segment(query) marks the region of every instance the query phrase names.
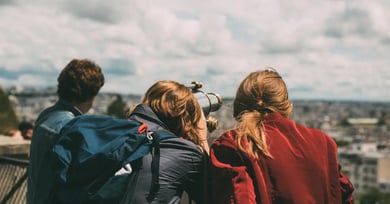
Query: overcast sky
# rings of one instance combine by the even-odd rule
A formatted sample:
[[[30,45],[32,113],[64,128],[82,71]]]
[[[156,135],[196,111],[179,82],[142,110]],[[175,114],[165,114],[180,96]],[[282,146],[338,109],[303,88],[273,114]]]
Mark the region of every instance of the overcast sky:
[[[203,82],[203,89],[207,92],[216,92],[225,97],[234,96],[236,88],[240,82],[249,72],[269,66],[276,68],[286,81],[292,99],[317,99],[390,101],[390,1],[386,0],[230,0],[114,0],[110,1],[80,0],[0,0],[0,85],[4,87],[12,85],[19,85],[43,87],[56,85],[56,78],[61,69],[73,58],[88,58],[101,65],[106,76],[106,84],[101,91],[141,94],[154,82],[161,79],[170,79],[189,84],[194,80]]]

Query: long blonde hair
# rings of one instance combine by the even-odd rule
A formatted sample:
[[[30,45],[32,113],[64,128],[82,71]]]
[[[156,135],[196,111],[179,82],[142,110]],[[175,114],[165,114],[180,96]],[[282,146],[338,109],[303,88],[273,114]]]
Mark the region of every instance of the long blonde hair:
[[[149,106],[156,114],[162,122],[167,125],[170,131],[177,135],[193,142],[198,145],[200,145],[201,141],[199,137],[200,127],[198,127],[198,122],[200,121],[202,112],[199,104],[189,88],[184,85],[174,81],[168,80],[163,80],[155,83],[146,92],[142,103]]]
[[[238,124],[238,128],[237,143],[240,150],[256,158],[261,154],[266,156],[272,158],[267,145],[263,121],[268,112],[278,112],[285,117],[289,117],[292,111],[292,103],[289,101],[287,87],[281,76],[272,68],[266,68],[268,69],[253,72],[248,75],[241,83],[237,90],[233,106],[234,111],[233,115],[239,123]],[[244,147],[246,141],[248,145]]]

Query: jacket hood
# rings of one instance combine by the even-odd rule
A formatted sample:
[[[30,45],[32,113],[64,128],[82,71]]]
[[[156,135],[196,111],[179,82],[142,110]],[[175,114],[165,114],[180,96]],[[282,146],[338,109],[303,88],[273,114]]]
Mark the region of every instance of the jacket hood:
[[[151,131],[162,130],[169,130],[167,126],[161,121],[153,110],[148,106],[143,104],[138,104],[140,105],[137,105],[133,112],[130,114],[129,119],[137,120],[145,123],[148,125],[148,129]]]

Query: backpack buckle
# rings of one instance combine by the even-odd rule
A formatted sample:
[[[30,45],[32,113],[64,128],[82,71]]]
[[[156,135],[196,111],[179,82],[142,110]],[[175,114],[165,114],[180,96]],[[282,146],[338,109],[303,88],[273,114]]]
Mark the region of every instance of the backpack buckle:
[[[153,141],[153,135],[152,137],[153,132],[149,131],[146,133],[146,136],[147,138],[150,142]]]

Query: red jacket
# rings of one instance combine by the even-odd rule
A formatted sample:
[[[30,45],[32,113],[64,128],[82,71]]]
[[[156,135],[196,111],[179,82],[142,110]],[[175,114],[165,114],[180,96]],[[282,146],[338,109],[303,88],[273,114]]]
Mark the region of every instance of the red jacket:
[[[212,166],[211,171],[213,182],[213,204],[223,203],[250,204],[254,203],[309,204],[328,204],[353,203],[352,193],[353,187],[348,178],[341,173],[337,158],[337,147],[334,140],[319,130],[298,125],[292,120],[288,119],[277,113],[271,113],[266,116],[264,123],[267,142],[272,159],[262,157],[255,159],[239,150],[235,139],[237,132],[233,130],[224,133],[212,144],[210,152]]]

